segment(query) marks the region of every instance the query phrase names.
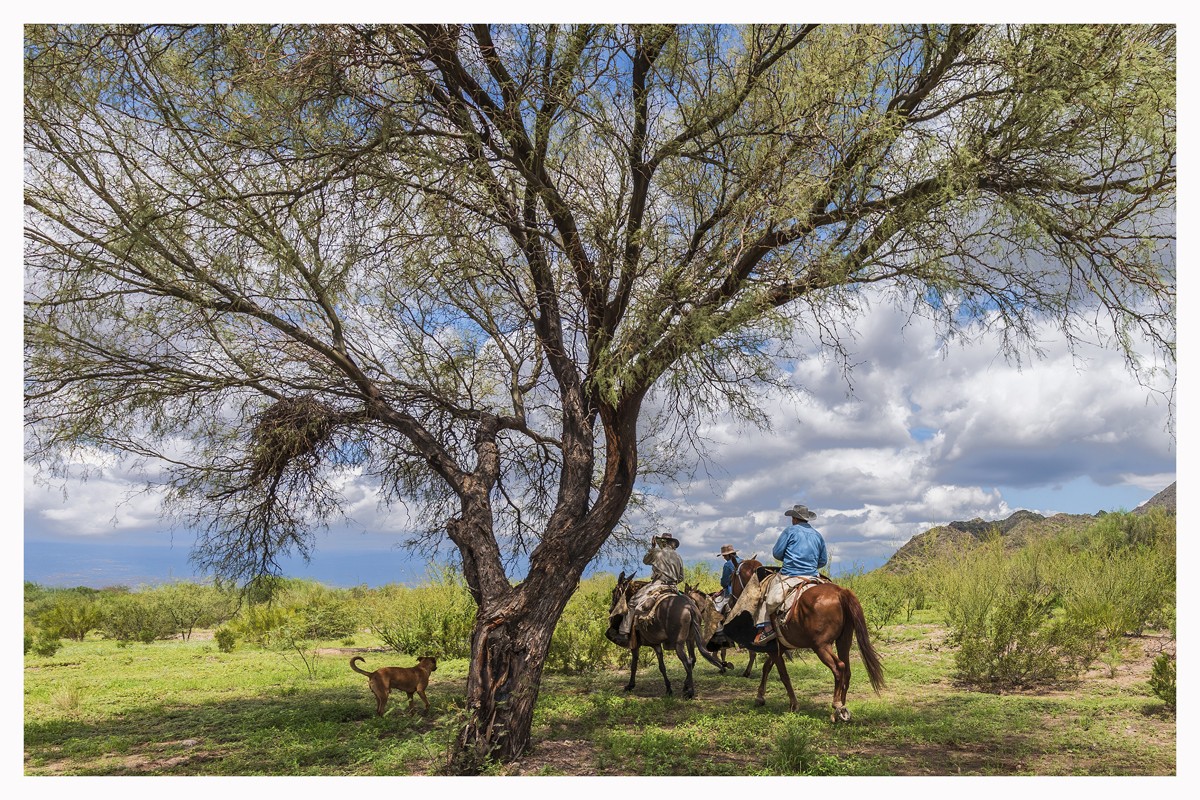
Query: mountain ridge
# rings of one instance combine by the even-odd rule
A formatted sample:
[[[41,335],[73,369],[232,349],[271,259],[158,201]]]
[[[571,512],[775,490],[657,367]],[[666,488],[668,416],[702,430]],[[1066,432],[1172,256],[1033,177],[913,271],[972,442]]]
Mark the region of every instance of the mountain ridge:
[[[901,572],[915,562],[922,561],[950,550],[959,550],[992,535],[999,535],[1006,547],[1016,548],[1035,538],[1041,538],[1070,530],[1083,529],[1108,512],[1102,510],[1094,514],[1055,514],[1048,517],[1028,510],[1018,510],[1005,519],[988,521],[978,518],[967,521],[956,521],[929,529],[913,537],[893,554],[881,569]],[[1176,513],[1176,481],[1130,512],[1136,514],[1144,514],[1155,508],[1161,508],[1172,514]]]

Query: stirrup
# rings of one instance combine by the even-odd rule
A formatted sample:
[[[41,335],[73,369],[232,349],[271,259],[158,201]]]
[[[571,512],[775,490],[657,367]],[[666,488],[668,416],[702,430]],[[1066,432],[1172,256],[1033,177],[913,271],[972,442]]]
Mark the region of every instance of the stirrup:
[[[752,643],[755,645],[760,645],[768,643],[774,640],[777,636],[777,633],[772,626],[771,630],[765,629],[759,631]]]

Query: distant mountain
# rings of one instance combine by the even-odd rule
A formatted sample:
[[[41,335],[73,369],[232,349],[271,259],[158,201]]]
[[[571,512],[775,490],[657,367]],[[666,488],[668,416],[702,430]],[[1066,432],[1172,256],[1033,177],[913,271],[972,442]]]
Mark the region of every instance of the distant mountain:
[[[1146,513],[1150,508],[1163,508],[1172,514],[1176,514],[1176,483],[1173,483],[1141,505],[1136,508],[1133,513],[1142,514]]]
[[[913,563],[923,561],[950,551],[957,551],[983,540],[994,532],[1000,536],[1006,547],[1017,548],[1031,540],[1086,527],[1107,512],[1101,510],[1095,514],[1058,514],[1048,517],[1026,510],[1019,510],[1004,520],[988,521],[978,518],[968,521],[956,521],[943,526],[937,526],[913,537],[884,564],[883,569],[891,571],[903,571]],[[1176,482],[1172,484],[1135,509],[1132,513],[1145,514],[1152,508],[1163,508],[1173,515],[1176,510]]]

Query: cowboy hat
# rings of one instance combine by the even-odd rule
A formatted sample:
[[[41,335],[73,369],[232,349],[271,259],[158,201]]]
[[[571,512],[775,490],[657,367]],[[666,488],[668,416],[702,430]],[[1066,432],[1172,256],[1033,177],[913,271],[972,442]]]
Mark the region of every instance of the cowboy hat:
[[[785,515],[801,521],[807,521],[813,519],[817,515],[808,509],[806,505],[800,504],[796,504],[790,509],[784,512]]]
[[[737,551],[732,545],[727,544],[722,546],[718,555],[720,556],[731,555],[736,555]]]
[[[669,533],[658,535],[653,537],[655,541],[662,541],[671,543],[675,548],[679,548],[679,541]]]

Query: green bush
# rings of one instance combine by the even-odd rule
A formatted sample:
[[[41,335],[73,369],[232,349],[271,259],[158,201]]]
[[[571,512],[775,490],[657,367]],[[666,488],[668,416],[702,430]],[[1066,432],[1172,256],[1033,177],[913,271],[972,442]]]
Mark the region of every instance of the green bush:
[[[359,627],[359,613],[348,591],[331,589],[318,583],[307,582],[291,586],[279,596],[278,602],[293,613],[300,633],[306,639],[339,639],[355,633]]]
[[[245,605],[234,619],[226,625],[236,637],[253,643],[261,647],[266,647],[273,631],[289,623],[294,615],[294,610],[281,607],[277,605],[256,605]]]
[[[153,592],[145,591],[135,593],[118,592],[104,593],[100,604],[102,619],[100,628],[106,637],[121,642],[137,642],[148,643],[173,636],[176,630],[172,621]]]
[[[61,590],[53,593],[50,599],[50,605],[41,613],[38,621],[41,627],[53,632],[60,638],[67,638],[81,642],[89,632],[101,627],[104,618],[93,591]]]
[[[185,640],[189,640],[194,630],[219,625],[232,617],[236,609],[236,598],[232,593],[224,591],[214,586],[181,581],[162,585],[146,592],[157,606],[160,614],[169,620],[173,634],[179,634]]]
[[[836,579],[837,583],[853,591],[863,607],[866,622],[876,634],[884,627],[902,621],[909,622],[914,612],[925,607],[925,589],[920,580],[912,575],[901,575],[880,570],[864,573],[857,569]]]
[[[1064,615],[1053,562],[1038,545],[1009,553],[997,538],[971,550],[947,554],[930,568],[937,573],[935,584],[944,609],[952,643],[959,647],[955,654],[956,675],[960,680],[989,690],[1038,685],[1081,673],[1095,658],[1099,647],[1095,628],[1082,620]]]
[[[582,581],[569,601],[555,628],[545,663],[546,669],[576,673],[617,664],[625,652],[611,643],[604,635],[609,623],[608,611],[611,603],[611,591],[615,583],[615,576],[601,575]]]
[[[1060,572],[1065,613],[1085,626],[1094,626],[1111,640],[1129,633],[1140,634],[1148,625],[1162,625],[1173,616],[1175,600],[1175,555],[1174,518],[1156,509],[1152,514],[1108,513],[1079,535],[1060,543]]]
[[[1176,658],[1168,653],[1161,653],[1153,662],[1150,680],[1150,686],[1155,695],[1165,702],[1167,707],[1173,710],[1176,706]]]
[[[38,656],[47,657],[54,655],[61,648],[61,639],[51,631],[41,630],[34,637],[31,648],[33,653]]]
[[[233,629],[227,626],[223,626],[214,630],[214,638],[219,650],[226,653],[231,652],[236,648],[237,636]]]
[[[366,612],[371,630],[386,644],[398,652],[413,656],[431,656],[441,658],[463,658],[469,656],[471,636],[477,607],[461,575],[449,567],[432,572],[427,583],[417,587],[390,586],[382,589],[367,602]]]

